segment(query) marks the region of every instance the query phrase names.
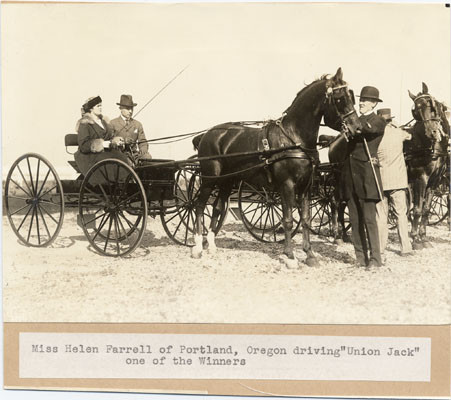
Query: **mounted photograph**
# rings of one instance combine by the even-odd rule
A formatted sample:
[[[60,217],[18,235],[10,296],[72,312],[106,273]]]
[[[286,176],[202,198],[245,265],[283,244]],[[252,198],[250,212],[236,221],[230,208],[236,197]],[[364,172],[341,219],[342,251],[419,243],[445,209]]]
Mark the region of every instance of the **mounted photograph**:
[[[449,325],[451,313],[450,156],[451,63],[449,9],[443,4],[320,3],[44,3],[6,2],[1,7],[3,233],[3,321],[7,323],[274,324]]]

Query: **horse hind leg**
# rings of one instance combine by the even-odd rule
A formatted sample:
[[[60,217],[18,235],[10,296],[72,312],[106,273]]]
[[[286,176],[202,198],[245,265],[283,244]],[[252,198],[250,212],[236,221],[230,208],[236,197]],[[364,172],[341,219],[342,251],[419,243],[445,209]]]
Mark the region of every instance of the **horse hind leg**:
[[[213,204],[213,208],[212,215],[210,225],[208,229],[207,235],[208,251],[211,254],[215,254],[217,250],[215,239],[218,229],[218,220],[220,215],[225,212],[226,205],[232,189],[232,186],[228,186],[219,188],[218,196]]]
[[[196,214],[196,219],[194,229],[194,245],[191,251],[191,257],[197,259],[201,258],[203,249],[203,216],[206,204],[213,188],[213,185],[201,185],[199,192],[199,196],[196,202],[196,208],[195,206]]]
[[[310,191],[303,194],[301,200],[301,212],[303,235],[303,249],[307,256],[305,263],[309,266],[314,267],[319,266],[319,262],[313,253],[311,246],[310,237],[310,225],[311,221],[310,202]]]

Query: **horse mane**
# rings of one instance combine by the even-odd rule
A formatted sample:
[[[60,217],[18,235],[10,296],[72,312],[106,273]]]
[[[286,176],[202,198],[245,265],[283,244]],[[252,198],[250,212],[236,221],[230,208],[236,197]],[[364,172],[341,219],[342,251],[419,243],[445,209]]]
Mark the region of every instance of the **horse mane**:
[[[330,74],[324,74],[310,83],[309,84],[305,84],[304,88],[303,88],[299,91],[291,104],[284,112],[284,113],[288,113],[297,101],[301,94],[314,84],[318,82],[325,81],[329,79],[330,79]]]

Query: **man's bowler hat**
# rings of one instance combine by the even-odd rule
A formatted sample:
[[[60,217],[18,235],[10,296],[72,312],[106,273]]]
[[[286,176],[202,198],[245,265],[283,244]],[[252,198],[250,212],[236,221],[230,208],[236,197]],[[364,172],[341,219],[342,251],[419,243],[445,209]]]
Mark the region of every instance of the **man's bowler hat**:
[[[381,116],[383,118],[387,121],[390,121],[395,117],[391,115],[391,109],[389,108],[382,108],[377,111],[377,115]]]
[[[373,100],[378,102],[382,102],[382,101],[379,97],[379,91],[377,88],[370,86],[366,86],[362,88],[362,89],[359,97],[368,99]]]
[[[132,96],[133,95],[127,95],[123,94],[122,96],[121,94],[120,102],[115,104],[120,106],[129,107],[133,107],[137,105],[137,103],[133,103]]]

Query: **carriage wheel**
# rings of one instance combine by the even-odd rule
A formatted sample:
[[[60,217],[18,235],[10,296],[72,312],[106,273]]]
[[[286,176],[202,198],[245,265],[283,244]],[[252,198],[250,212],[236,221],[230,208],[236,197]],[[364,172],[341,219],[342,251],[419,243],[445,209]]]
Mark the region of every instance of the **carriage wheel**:
[[[238,197],[238,204],[242,220],[245,227],[251,235],[259,241],[271,243],[285,241],[285,236],[284,229],[282,224],[283,214],[281,200],[279,193],[260,188],[244,181],[239,184]],[[296,206],[293,210],[293,224],[292,237],[298,232],[301,222],[300,211]]]
[[[62,226],[64,217],[64,197],[61,182],[53,166],[42,156],[32,153],[28,153],[16,160],[9,171],[5,182],[4,198],[6,211],[11,227],[21,242],[31,247],[42,247],[50,245],[56,238]]]
[[[316,188],[314,188],[310,205],[311,220],[310,227],[311,232],[318,235],[330,235],[332,231],[332,210],[331,205],[334,200],[335,181],[332,173],[328,171],[319,175]]]
[[[164,208],[160,214],[161,218],[162,224],[167,234],[175,243],[187,246],[194,246],[194,237],[196,220],[195,205],[199,194],[200,182],[200,178],[195,169],[184,169],[177,172],[175,181],[174,194],[174,207]],[[204,211],[203,218],[203,235],[206,235],[209,227],[213,210],[213,206],[218,197],[218,191],[215,189],[211,194]],[[225,220],[228,209],[228,201],[223,211],[219,217],[216,226],[213,230],[217,235]]]
[[[433,192],[429,214],[428,225],[436,225],[440,223],[445,220],[448,216],[450,211],[450,180],[449,176],[443,176],[437,188]]]
[[[122,161],[114,159],[105,159],[95,164],[87,173],[82,183],[79,200],[79,212],[80,224],[89,242],[99,253],[109,256],[124,256],[131,253],[139,246],[146,228],[147,218],[147,200],[143,185],[134,170]]]

